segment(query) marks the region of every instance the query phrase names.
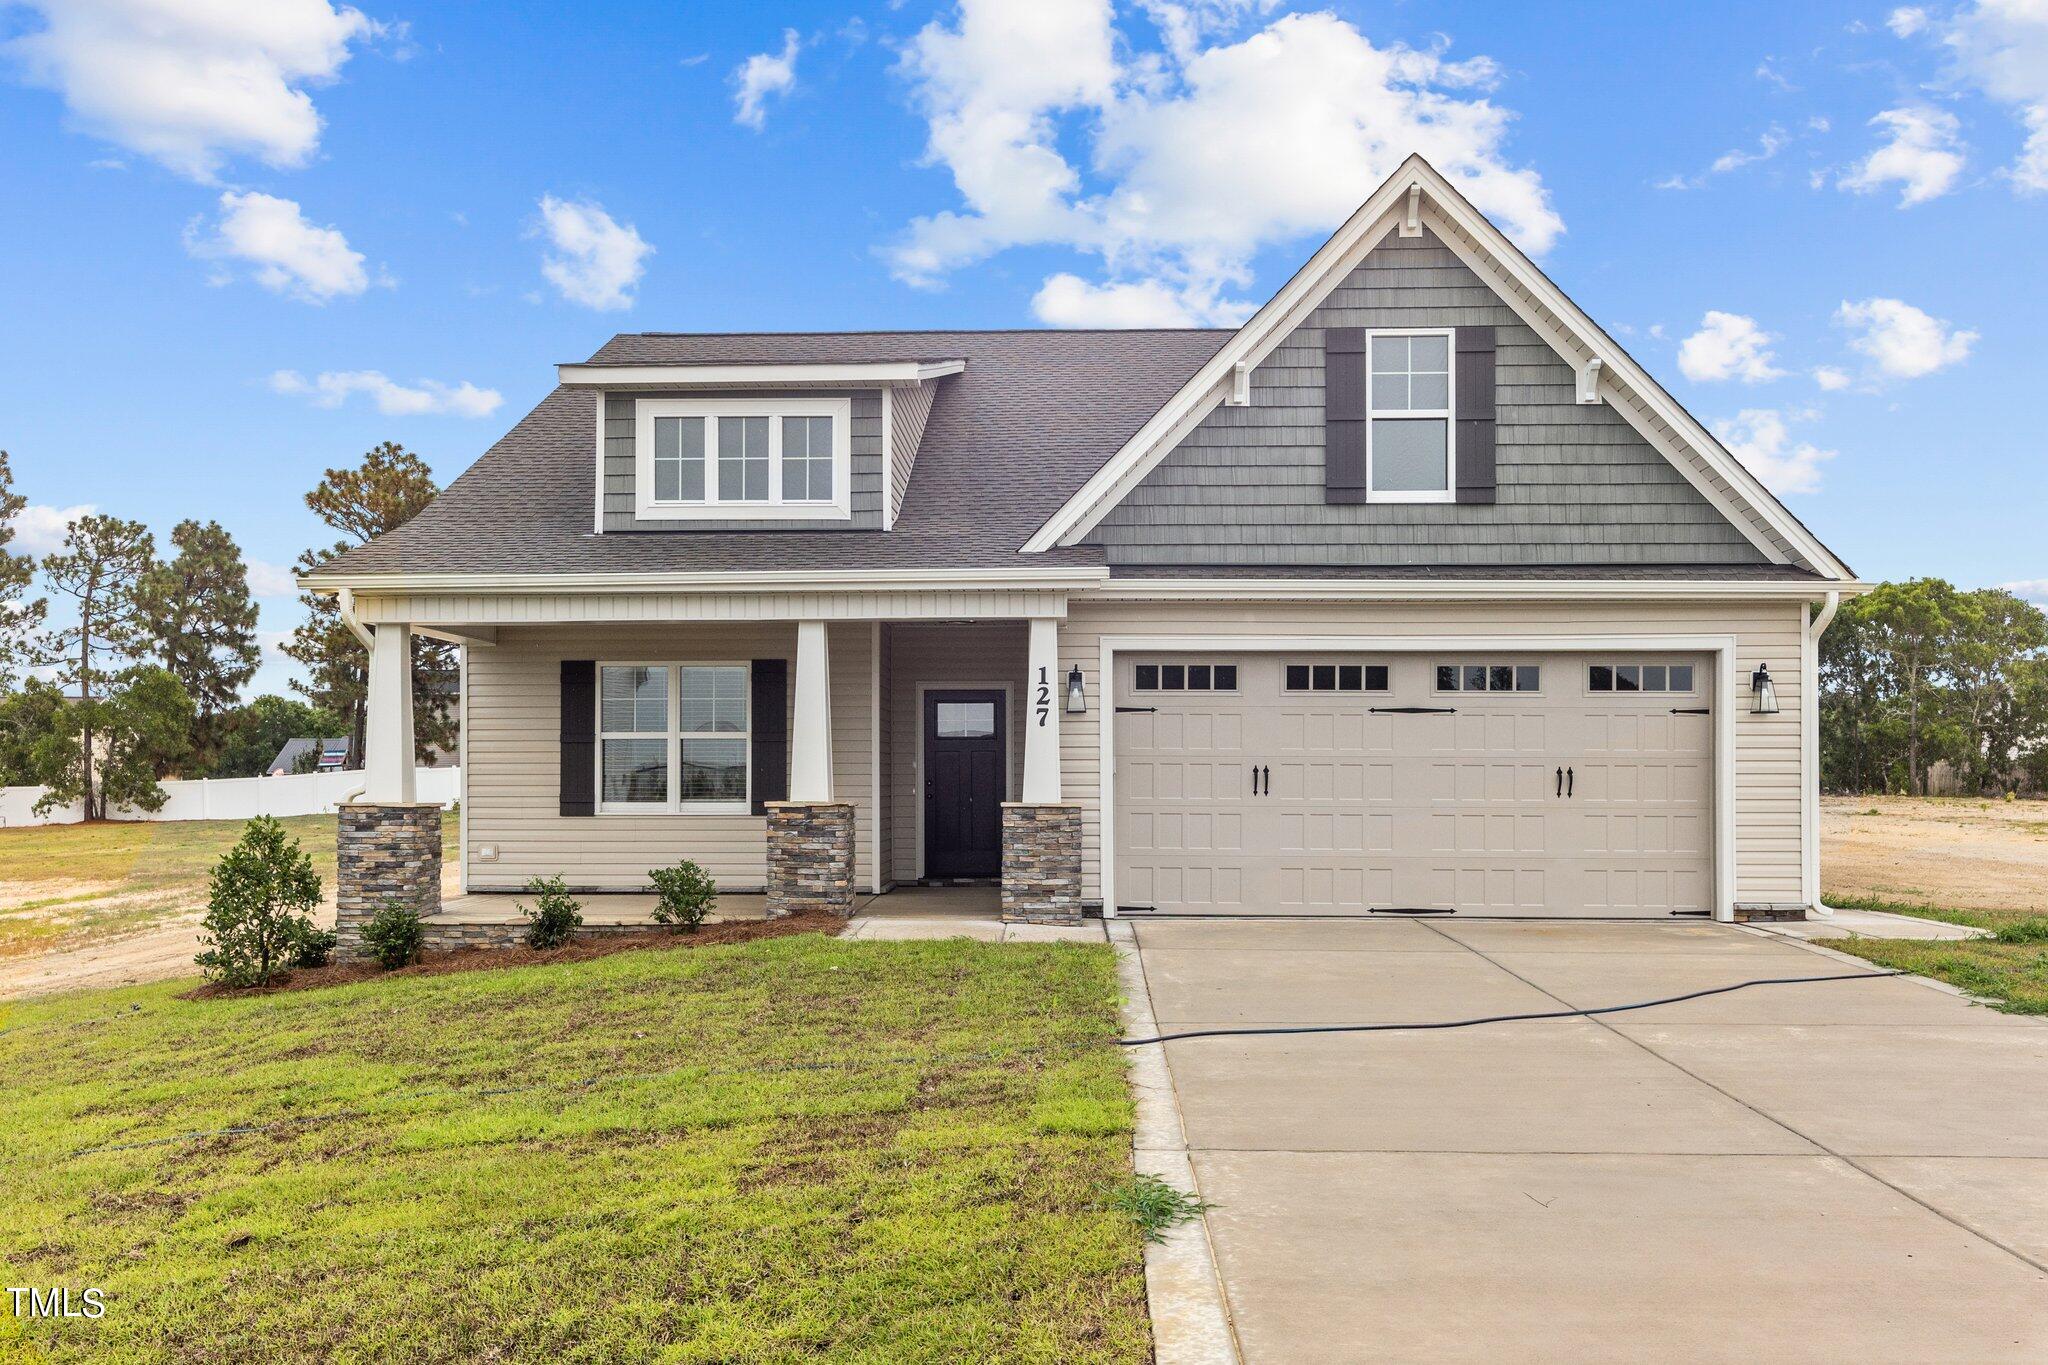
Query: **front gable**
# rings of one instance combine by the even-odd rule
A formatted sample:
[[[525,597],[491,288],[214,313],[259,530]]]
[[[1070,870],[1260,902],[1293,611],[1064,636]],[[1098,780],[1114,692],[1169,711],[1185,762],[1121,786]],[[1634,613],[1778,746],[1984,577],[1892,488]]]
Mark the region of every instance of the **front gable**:
[[[1101,520],[1083,542],[1101,547],[1112,567],[1260,566],[1359,568],[1404,565],[1486,566],[1687,564],[1745,565],[1769,562],[1764,553],[1611,405],[1578,402],[1578,373],[1433,232],[1424,227],[1415,237],[1389,232],[1250,373],[1249,404],[1214,406]],[[1494,328],[1494,499],[1490,504],[1374,502],[1332,498],[1326,489],[1325,350],[1333,328]]]
[[[1026,553],[1092,543],[1127,564],[1394,566],[1398,565],[1781,566],[1847,582],[1852,572],[1645,371],[1421,157],[1412,155],[1250,320],[1023,545]],[[1361,497],[1356,465],[1359,322],[1335,323],[1338,317],[1441,329],[1457,338],[1459,373],[1471,348],[1494,358],[1489,334],[1499,331],[1507,344],[1495,382],[1514,411],[1513,486],[1481,467],[1478,488],[1457,487],[1456,507],[1422,511]],[[1320,502],[1305,499],[1303,452],[1316,447]],[[1254,416],[1262,391],[1285,404],[1274,423]],[[1496,414],[1489,408],[1478,436],[1483,459]],[[1349,381],[1330,392],[1323,381],[1330,374]],[[1352,354],[1323,362],[1323,347]]]

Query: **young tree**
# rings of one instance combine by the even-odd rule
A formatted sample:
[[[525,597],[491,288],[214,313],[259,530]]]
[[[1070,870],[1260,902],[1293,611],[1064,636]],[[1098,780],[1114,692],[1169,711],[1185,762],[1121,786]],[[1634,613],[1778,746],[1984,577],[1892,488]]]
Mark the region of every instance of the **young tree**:
[[[195,959],[209,979],[228,986],[266,985],[288,967],[315,931],[309,917],[321,898],[321,884],[309,857],[276,820],[260,816],[248,824],[240,841],[220,859],[210,875],[209,910],[202,923],[204,950]]]
[[[16,535],[12,522],[26,505],[26,497],[15,491],[9,455],[0,449],[0,692],[12,687],[15,680],[30,666],[42,661],[42,633],[48,604],[42,599],[27,597],[37,567],[32,556],[11,551],[8,547]]]
[[[189,751],[194,709],[179,682],[163,668],[144,664],[118,674],[106,695],[89,701],[66,701],[33,754],[39,782],[49,789],[36,804],[37,811],[81,801],[87,820],[106,820],[116,809],[160,810],[168,797],[159,784],[160,775],[181,761]],[[89,731],[94,737],[94,762],[89,768],[82,759],[82,736]]]
[[[171,534],[176,557],[151,569],[139,590],[157,658],[182,685],[194,708],[193,758],[201,765],[210,765],[218,752],[226,713],[236,704],[241,688],[253,677],[261,658],[256,639],[257,608],[248,591],[246,567],[237,544],[217,522],[181,521]]]
[[[143,524],[103,515],[87,515],[70,522],[62,550],[45,558],[42,569],[52,590],[74,599],[75,623],[54,635],[53,648],[60,665],[59,679],[76,696],[77,747],[76,798],[85,801],[87,819],[105,819],[106,803],[96,784],[98,707],[113,668],[140,653],[149,640],[139,587],[155,560],[154,539]]]
[[[439,491],[425,462],[396,443],[386,442],[371,450],[357,469],[328,469],[321,484],[305,496],[308,507],[345,538],[329,548],[305,551],[296,563],[300,574],[309,573],[348,550],[403,524],[427,505]],[[306,666],[308,681],[293,681],[293,687],[317,706],[348,721],[352,764],[360,765],[364,739],[367,657],[359,642],[342,621],[331,597],[307,594],[300,597],[309,614],[284,651]],[[456,670],[453,646],[415,637],[412,649],[416,753],[424,760],[433,749],[451,747],[455,736],[454,702]]]

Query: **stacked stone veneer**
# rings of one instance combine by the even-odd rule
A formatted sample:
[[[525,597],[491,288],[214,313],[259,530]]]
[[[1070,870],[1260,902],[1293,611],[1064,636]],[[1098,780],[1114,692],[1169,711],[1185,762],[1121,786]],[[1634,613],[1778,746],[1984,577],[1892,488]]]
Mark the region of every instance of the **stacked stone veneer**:
[[[442,811],[438,803],[345,804],[339,808],[337,850],[337,955],[344,959],[360,955],[362,925],[387,905],[398,903],[425,917],[439,912],[442,862]]]
[[[1736,922],[1769,922],[1802,921],[1808,917],[1806,907],[1799,904],[1775,903],[1737,903],[1733,908],[1733,916]]]
[[[1002,865],[1001,908],[1004,921],[1073,924],[1082,918],[1082,810],[1078,804],[1035,804],[1004,802],[1002,809]]]
[[[851,916],[854,896],[854,807],[847,803],[770,802],[766,804],[768,849],[767,917],[819,912]]]

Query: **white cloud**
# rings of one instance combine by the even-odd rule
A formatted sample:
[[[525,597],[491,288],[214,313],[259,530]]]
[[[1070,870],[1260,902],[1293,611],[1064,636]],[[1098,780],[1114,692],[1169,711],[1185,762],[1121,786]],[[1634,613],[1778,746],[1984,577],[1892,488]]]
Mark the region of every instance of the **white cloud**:
[[[1875,297],[1858,302],[1842,302],[1835,315],[1835,322],[1860,333],[1850,339],[1850,348],[1870,358],[1884,375],[1894,378],[1919,378],[1965,360],[1979,336],[1975,331],[1960,330],[1901,300]]]
[[[186,232],[187,249],[194,255],[205,259],[242,261],[253,267],[254,278],[266,289],[311,303],[324,303],[336,297],[360,295],[371,283],[362,254],[351,249],[341,231],[308,223],[297,202],[260,193],[227,191],[220,196],[221,215],[211,236],[200,236],[196,221]]]
[[[39,557],[60,551],[70,522],[99,510],[95,504],[83,504],[62,508],[28,503],[10,521],[16,535],[10,547],[11,552]]]
[[[251,594],[258,598],[287,598],[296,596],[297,590],[292,568],[250,558],[246,563],[247,579]]]
[[[1870,126],[1881,128],[1889,139],[1837,179],[1838,187],[1858,193],[1872,193],[1894,182],[1901,186],[1900,207],[1911,207],[1948,193],[1964,167],[1958,120],[1951,114],[1925,105],[1885,110],[1870,120]]]
[[[1760,329],[1751,317],[1711,309],[1703,315],[1701,327],[1679,345],[1678,364],[1686,378],[1695,382],[1717,382],[1736,378],[1746,383],[1760,383],[1781,377],[1785,372],[1777,368],[1770,344],[1778,338]]]
[[[1928,15],[1924,9],[1916,6],[1902,6],[1892,10],[1886,20],[1886,25],[1894,35],[1900,38],[1908,38],[1924,29],[1928,23]]]
[[[1713,429],[1725,446],[1772,492],[1781,495],[1819,491],[1822,464],[1836,457],[1836,451],[1820,449],[1809,443],[1792,441],[1785,415],[1770,409],[1743,409],[1736,418],[1717,421]]]
[[[1048,278],[1032,300],[1033,315],[1050,326],[1074,328],[1170,328],[1241,323],[1246,313],[1236,308],[1211,304],[1206,310],[1191,302],[1183,293],[1158,280],[1095,284],[1063,271]]]
[[[1998,585],[2001,589],[2027,600],[2048,608],[2048,578],[2026,580],[2019,580]]]
[[[1333,228],[1412,151],[1420,151],[1529,250],[1541,253],[1564,229],[1538,176],[1503,159],[1510,114],[1479,94],[1499,76],[1490,59],[1450,62],[1441,48],[1376,47],[1351,24],[1328,13],[1286,15],[1235,42],[1222,38],[1269,8],[1260,0],[1146,4],[1167,48],[1136,53],[1106,0],[1045,0],[1032,6],[964,0],[955,15],[928,23],[907,48],[901,67],[928,127],[927,161],[949,170],[963,207],[917,219],[888,253],[898,276],[919,285],[1015,245],[1062,245],[1100,258],[1104,277],[1086,297],[1085,317],[1127,311],[1162,317],[1161,291],[1174,295],[1184,316],[1241,317],[1251,306],[1230,295],[1249,281],[1251,261],[1262,248]],[[1048,279],[1040,297],[1049,307],[1083,302],[1077,285]]]
[[[539,202],[541,233],[553,250],[543,258],[542,273],[568,301],[599,310],[621,310],[634,303],[633,290],[644,274],[644,260],[655,251],[630,224],[617,223],[599,204],[590,201],[570,202],[546,194]]]
[[[356,9],[319,0],[264,0],[254,4],[227,0],[22,0],[41,14],[44,26],[4,44],[30,82],[59,92],[75,125],[196,180],[211,181],[229,155],[252,155],[277,168],[303,165],[318,147],[322,121],[305,88],[334,80],[356,44],[385,30]]]
[[[795,65],[801,42],[796,29],[784,29],[783,46],[779,54],[759,53],[749,56],[732,74],[735,105],[735,121],[758,132],[765,127],[766,102],[770,96],[786,95],[795,85]]]
[[[338,408],[353,394],[369,395],[380,413],[391,416],[442,414],[474,418],[488,416],[500,406],[503,397],[495,390],[480,388],[466,381],[454,385],[432,380],[421,380],[410,386],[401,384],[374,370],[322,372],[311,380],[294,370],[278,370],[270,377],[269,386],[276,393],[308,397],[317,407]]]
[[[1954,59],[1953,77],[2014,108],[2027,135],[2021,153],[2005,173],[2019,192],[2029,194],[2048,193],[2048,5],[2039,0],[1979,0],[1943,26],[1940,37]]]
[[[1838,367],[1823,365],[1813,368],[1812,376],[1816,384],[1824,391],[1832,392],[1846,389],[1853,381],[1848,372]]]
[[[1655,188],[1670,190],[1687,190],[1703,188],[1712,177],[1729,173],[1747,166],[1771,160],[1796,140],[1781,127],[1774,124],[1759,135],[1754,149],[1740,148],[1730,149],[1711,162],[1707,169],[1695,175],[1675,173],[1655,183]],[[1825,121],[1821,120],[1823,127],[1809,130],[1825,132]]]

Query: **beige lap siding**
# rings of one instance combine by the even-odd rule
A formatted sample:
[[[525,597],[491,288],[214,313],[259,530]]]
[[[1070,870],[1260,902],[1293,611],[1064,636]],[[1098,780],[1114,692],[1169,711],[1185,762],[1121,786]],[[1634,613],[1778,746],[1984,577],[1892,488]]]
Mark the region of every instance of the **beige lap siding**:
[[[644,662],[740,661],[778,657],[791,660],[789,695],[794,695],[794,624],[751,624],[505,627],[496,646],[471,648],[468,661],[467,840],[463,853],[471,891],[520,889],[531,877],[561,875],[575,887],[622,891],[644,890],[647,870],[686,856],[703,865],[725,890],[761,890],[767,881],[765,817],[749,815],[635,814],[564,817],[559,814],[560,661],[567,659]],[[873,728],[869,708],[872,630],[868,623],[844,623],[829,627],[836,796],[856,806],[856,885],[867,889],[874,884]],[[499,847],[496,861],[478,861],[477,849],[485,844]]]
[[[1559,650],[1596,636],[1691,635],[1733,636],[1736,641],[1735,693],[1726,700],[1735,710],[1735,900],[1747,902],[1801,903],[1801,778],[1800,715],[1807,698],[1806,680],[1800,676],[1800,639],[1806,608],[1801,602],[1603,603],[1449,603],[1369,605],[1278,603],[1236,604],[1090,603],[1076,599],[1060,632],[1060,671],[1078,664],[1087,680],[1088,714],[1063,717],[1061,731],[1064,797],[1084,804],[1084,898],[1098,903],[1101,893],[1100,728],[1114,704],[1114,692],[1099,675],[1100,643],[1103,636],[1332,637],[1528,636],[1555,641]],[[1749,676],[1759,662],[1768,664],[1782,709],[1774,717],[1750,714]]]

